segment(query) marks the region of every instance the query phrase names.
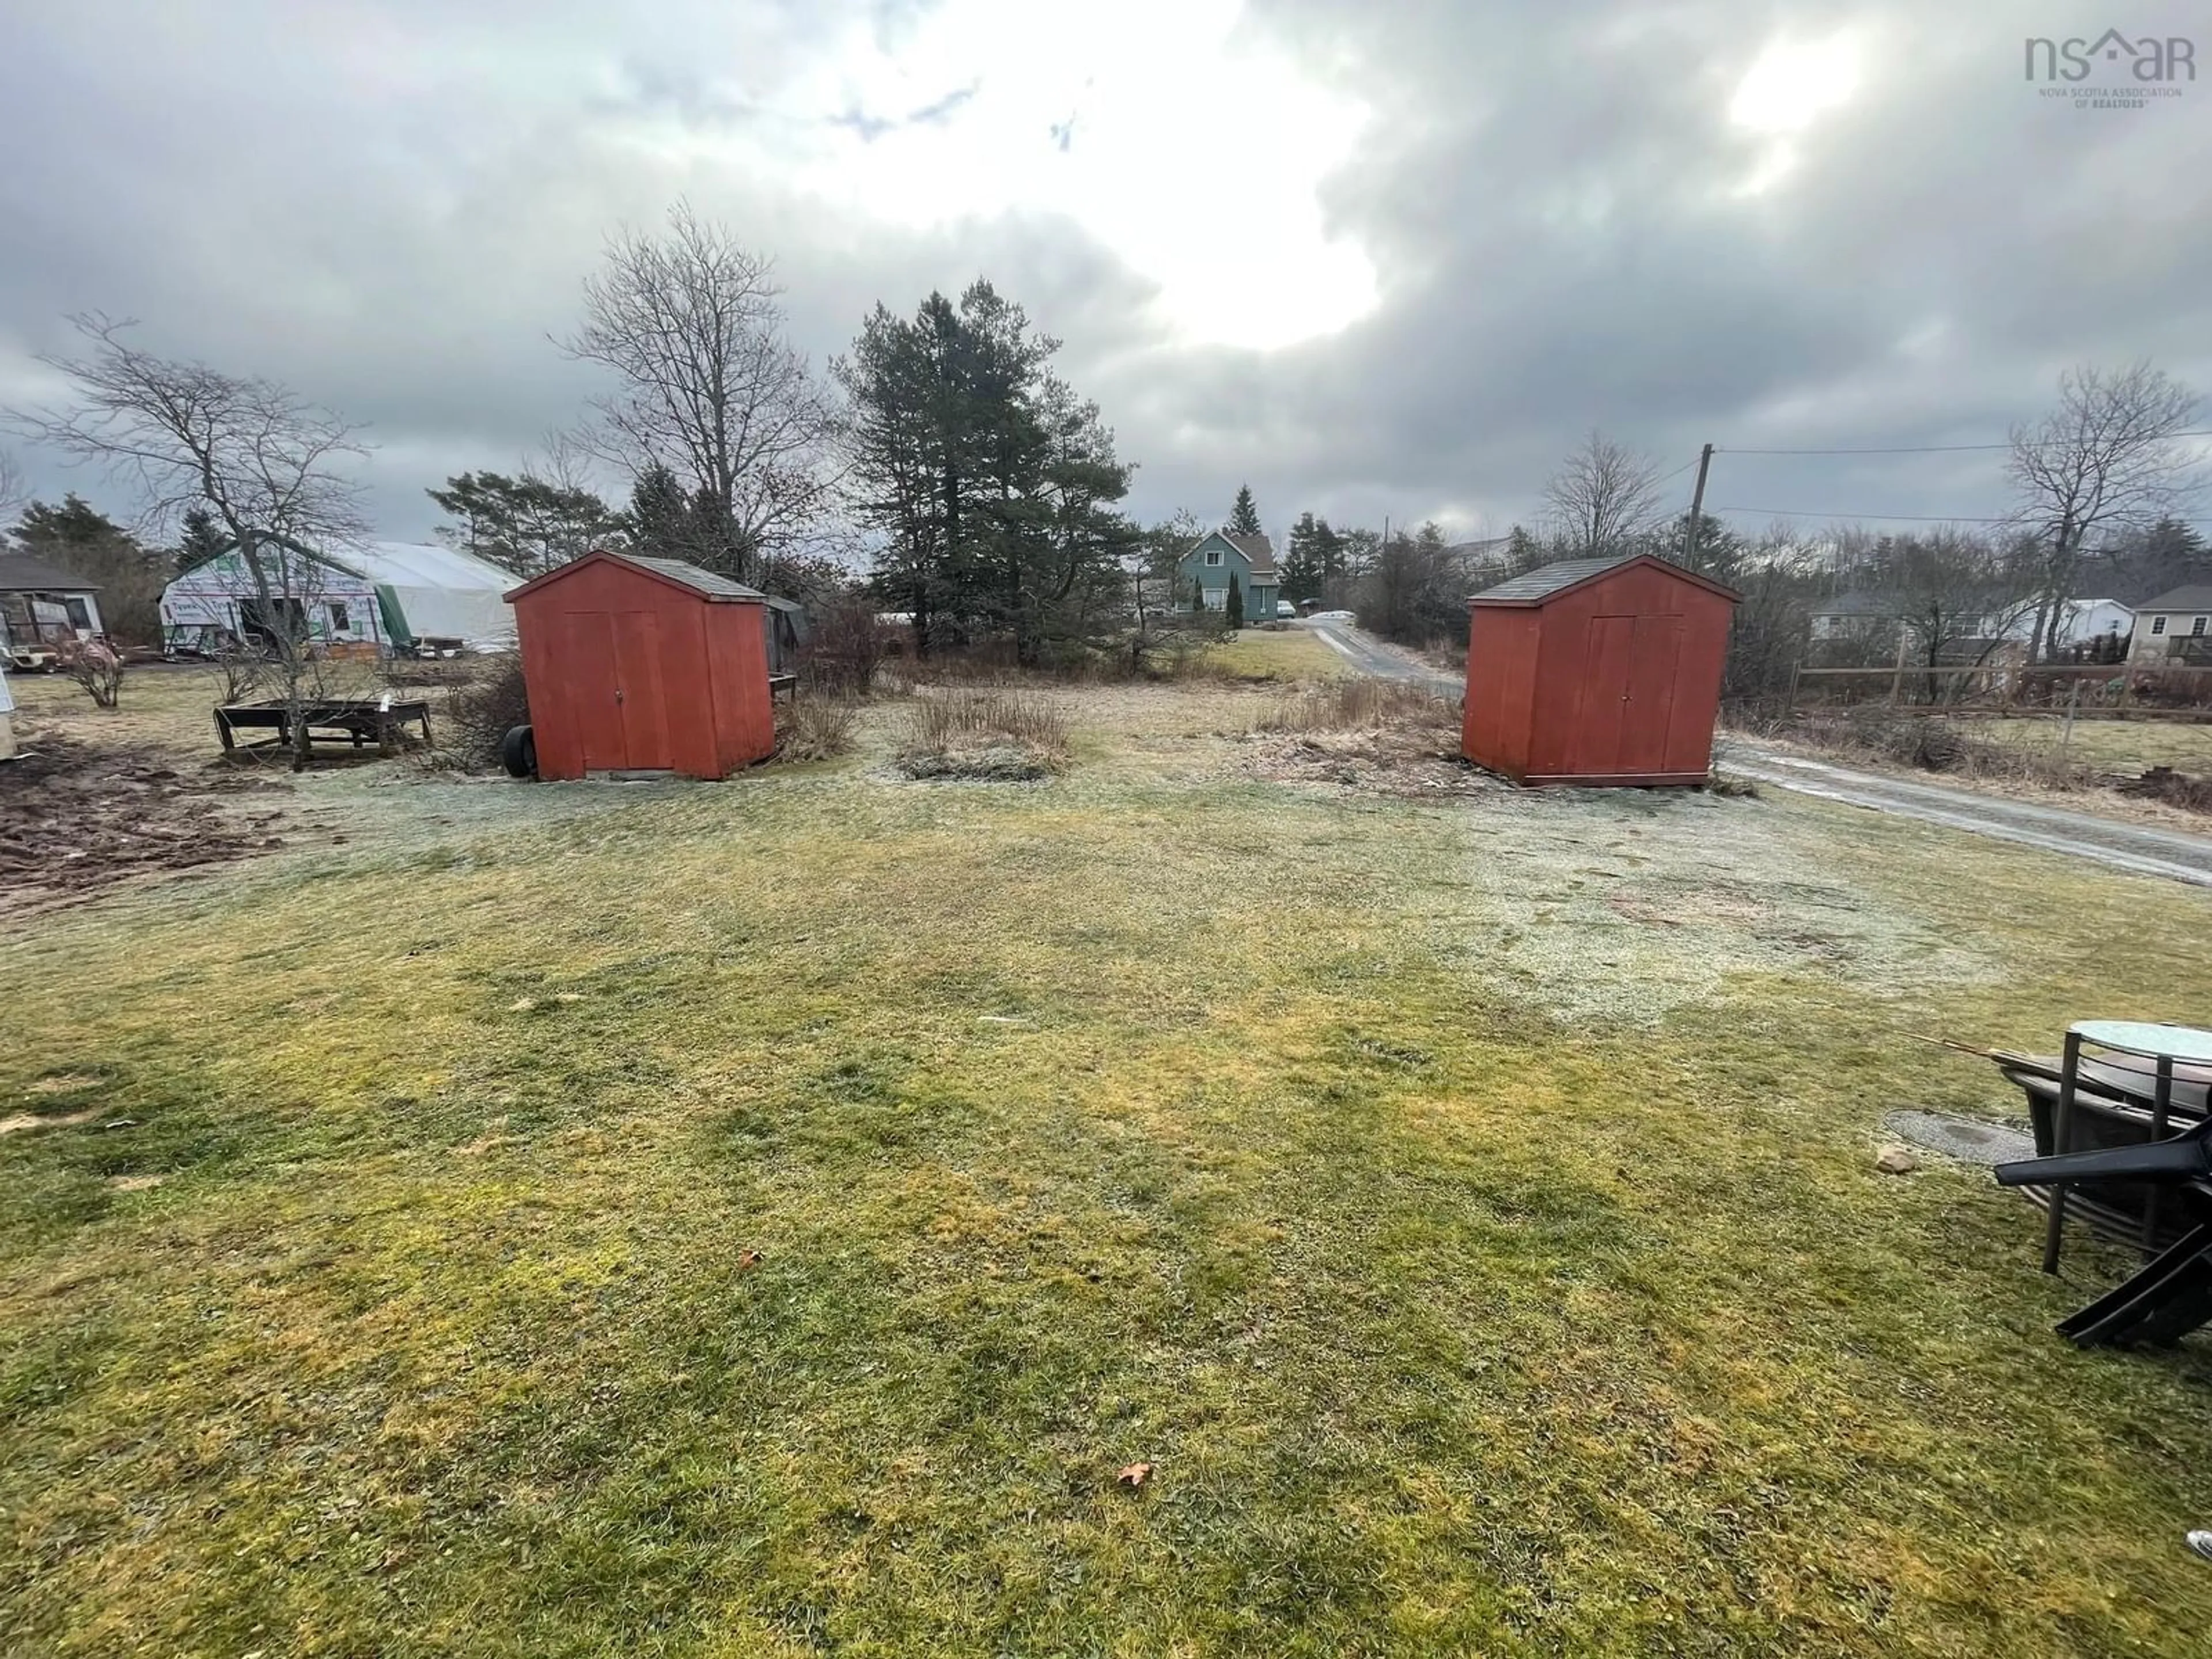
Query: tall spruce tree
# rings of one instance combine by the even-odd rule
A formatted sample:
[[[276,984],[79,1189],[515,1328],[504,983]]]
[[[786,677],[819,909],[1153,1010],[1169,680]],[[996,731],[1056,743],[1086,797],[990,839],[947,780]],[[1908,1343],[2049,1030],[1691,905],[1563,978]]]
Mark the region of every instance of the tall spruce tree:
[[[1252,491],[1248,484],[1241,484],[1225,528],[1231,533],[1240,535],[1257,535],[1261,533],[1261,525]]]
[[[885,599],[913,614],[919,650],[994,635],[1011,638],[1019,661],[1036,661],[1054,641],[1075,637],[1115,614],[1106,598],[1123,580],[1120,557],[1136,543],[1136,532],[1114,507],[1127,493],[1130,469],[1115,457],[1111,430],[1048,367],[1060,343],[1032,331],[1026,313],[979,280],[954,301],[933,293],[909,320],[877,306],[848,356],[832,366],[851,405],[846,448],[855,515],[879,538],[875,582]]]
[[[680,481],[669,468],[654,463],[640,472],[634,482],[628,514],[629,530],[640,551],[653,556],[692,561],[698,551],[691,503]]]
[[[193,506],[182,514],[179,542],[174,556],[174,572],[180,575],[209,562],[228,550],[232,544],[205,506]]]

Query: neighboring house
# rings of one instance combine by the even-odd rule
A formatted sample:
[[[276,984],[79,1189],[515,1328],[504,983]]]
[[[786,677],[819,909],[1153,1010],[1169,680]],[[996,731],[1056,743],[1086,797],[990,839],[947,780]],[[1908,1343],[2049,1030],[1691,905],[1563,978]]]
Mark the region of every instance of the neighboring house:
[[[520,580],[514,574],[466,552],[441,546],[376,542],[328,552],[305,577],[295,576],[293,593],[276,599],[275,609],[288,615],[293,633],[317,647],[379,653],[412,647],[419,640],[451,640],[477,650],[513,648],[515,623],[503,593]],[[271,638],[283,619],[269,616],[246,563],[234,550],[200,564],[173,580],[163,592],[161,608],[166,644],[170,647],[212,651]]]
[[[2135,663],[2196,662],[2212,659],[2212,640],[2206,637],[2212,627],[2212,585],[2190,585],[2168,591],[2136,607],[2133,641],[2129,660]]]
[[[1231,579],[1235,580],[1241,595],[1243,617],[1249,624],[1274,619],[1279,591],[1279,577],[1271,543],[1265,535],[1234,535],[1222,529],[1209,532],[1177,562],[1177,609],[1189,605],[1193,593],[1199,595],[1197,608],[1219,612],[1226,611]]]
[[[1810,633],[1814,641],[1869,640],[1887,636],[1895,626],[1898,602],[1890,597],[1863,592],[1854,592],[1817,602],[1810,611]]]
[[[1443,551],[1465,580],[1490,586],[1495,580],[1503,580],[1512,562],[1513,538],[1510,535],[1449,544]]]
[[[2114,599],[2086,599],[2068,601],[2062,608],[2051,633],[2051,645],[2061,647],[2079,647],[2107,638],[2116,642],[2129,636],[2135,628],[2136,611]],[[2027,628],[2032,630],[2033,617],[2028,617]]]
[[[1887,642],[1893,649],[1899,617],[1912,618],[1915,607],[1911,599],[1859,590],[1816,603],[1810,612],[1810,637],[1815,641]],[[2124,639],[2134,625],[2135,611],[2114,599],[2085,599],[2065,601],[2051,630],[2050,643],[2054,649],[2085,644],[2104,635]],[[1955,613],[1955,636],[1960,640],[2027,641],[2033,635],[2036,608],[2026,603],[1993,604],[1985,598],[1989,609],[1978,614],[1962,611]]]
[[[0,649],[26,651],[93,637],[105,632],[97,604],[98,586],[70,573],[27,555],[0,553]]]

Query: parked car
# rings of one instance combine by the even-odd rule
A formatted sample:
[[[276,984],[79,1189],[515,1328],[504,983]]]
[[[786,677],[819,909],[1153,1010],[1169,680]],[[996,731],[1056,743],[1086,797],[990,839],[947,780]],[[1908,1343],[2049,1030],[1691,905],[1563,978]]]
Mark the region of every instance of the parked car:
[[[1275,614],[1278,619],[1294,619],[1297,614],[1296,607],[1291,601],[1278,599],[1275,607]]]

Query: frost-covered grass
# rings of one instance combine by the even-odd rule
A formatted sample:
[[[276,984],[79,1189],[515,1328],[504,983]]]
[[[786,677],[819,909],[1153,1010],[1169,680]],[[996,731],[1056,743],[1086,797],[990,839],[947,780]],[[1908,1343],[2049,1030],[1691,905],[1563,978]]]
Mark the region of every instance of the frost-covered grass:
[[[1970,1171],[1878,1176],[1869,1158],[1887,1109],[2012,1109],[1984,1071],[1907,1032],[2038,1046],[2087,1012],[2200,1020],[2212,997],[2204,896],[1802,799],[1490,790],[1437,804],[1256,777],[1240,739],[1271,693],[1149,690],[1065,693],[1073,763],[1042,784],[917,787],[888,771],[905,710],[872,709],[854,756],[708,787],[311,783],[376,822],[338,857],[284,855],[48,917],[0,945],[12,1038],[0,1048],[0,1111],[55,1120],[0,1141],[0,1650],[40,1654],[1562,1653],[2195,1653],[2212,1610],[2212,1578],[2178,1543],[2212,1510],[2201,1355],[2079,1355],[2047,1328],[2122,1261],[2079,1248],[2062,1284],[2038,1274],[2034,1213]]]

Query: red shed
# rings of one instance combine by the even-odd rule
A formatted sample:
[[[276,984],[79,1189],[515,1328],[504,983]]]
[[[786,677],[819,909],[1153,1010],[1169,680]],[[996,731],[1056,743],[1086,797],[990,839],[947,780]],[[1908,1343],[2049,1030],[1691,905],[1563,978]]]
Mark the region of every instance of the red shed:
[[[604,550],[593,551],[508,592],[515,614],[540,778],[567,781],[599,773],[657,772],[716,780],[769,756],[775,743],[761,592],[686,562]]]
[[[1655,556],[1560,561],[1508,580],[1472,598],[1462,741],[1465,757],[1526,784],[1640,785],[1699,784],[1706,779],[1735,592]]]

